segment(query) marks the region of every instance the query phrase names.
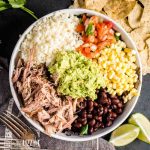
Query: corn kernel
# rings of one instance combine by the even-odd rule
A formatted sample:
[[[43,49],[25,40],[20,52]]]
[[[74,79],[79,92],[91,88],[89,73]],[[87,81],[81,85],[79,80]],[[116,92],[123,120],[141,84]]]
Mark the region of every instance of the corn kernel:
[[[132,50],[126,47],[125,43],[119,40],[116,44],[112,44],[110,48],[105,48],[105,49],[101,51],[98,61],[101,64],[100,67],[101,72],[104,74],[105,82],[107,83],[106,86],[108,90],[109,93],[114,95],[116,94],[121,95],[126,91],[130,92],[129,93],[128,95],[124,96],[124,101],[126,102],[134,96],[136,92],[135,93],[133,89],[134,87],[134,83],[136,83],[138,78],[138,74],[137,76],[136,71],[137,66],[134,62],[136,61],[136,58],[134,53],[132,53]],[[122,48],[125,48],[123,52]]]

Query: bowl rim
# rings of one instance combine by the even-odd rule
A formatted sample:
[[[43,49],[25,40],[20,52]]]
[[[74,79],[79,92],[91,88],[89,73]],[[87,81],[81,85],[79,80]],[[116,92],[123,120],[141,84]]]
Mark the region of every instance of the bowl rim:
[[[83,9],[79,9],[79,8],[77,9],[64,9],[55,11],[48,14],[40,18],[29,26],[23,33],[17,42],[13,50],[11,57],[9,68],[9,82],[12,95],[15,102],[18,108],[21,113],[27,120],[30,124],[31,124],[37,129],[42,132],[46,134],[44,130],[44,129],[37,127],[37,123],[36,123],[23,112],[22,112],[20,107],[19,105],[19,101],[15,92],[16,91],[13,85],[12,80],[12,74],[14,70],[14,63],[17,53],[18,55],[20,45],[22,42],[26,34],[27,35],[29,33],[36,24],[38,22],[44,18],[52,16],[54,13],[58,12],[74,14],[77,13],[81,14],[84,13],[95,15],[96,15],[106,20],[108,20],[112,22],[117,28],[121,30],[124,35],[128,38],[131,43],[131,44],[136,51],[137,60],[139,64],[140,71],[139,76],[139,80],[140,82],[138,88],[138,92],[140,95],[142,83],[142,66],[138,51],[134,42],[125,30],[117,23],[114,20],[107,16],[98,12],[91,10]],[[78,138],[69,138],[69,136],[66,136],[64,137],[58,134],[53,134],[52,137],[58,139],[62,140],[75,142],[80,141],[84,141],[93,140],[95,139],[103,136],[106,135],[114,130],[122,124],[127,118],[133,110],[138,100],[139,96],[139,95],[135,97],[135,100],[130,109],[126,114],[114,127],[110,128],[106,131],[97,135],[85,136]]]

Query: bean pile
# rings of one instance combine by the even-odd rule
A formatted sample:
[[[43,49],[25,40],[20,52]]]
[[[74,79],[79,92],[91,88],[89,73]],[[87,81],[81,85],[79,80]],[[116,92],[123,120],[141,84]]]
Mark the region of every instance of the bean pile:
[[[122,113],[124,107],[122,98],[118,96],[113,96],[107,93],[105,89],[100,89],[102,90],[97,91],[98,98],[94,101],[90,99],[84,100],[81,102],[80,103],[78,110],[79,110],[78,114],[78,118],[74,121],[72,128],[72,130],[79,133],[81,130],[83,126],[88,125],[88,134],[92,134],[94,132],[98,130],[98,128],[103,128],[108,127],[112,125],[114,120]]]

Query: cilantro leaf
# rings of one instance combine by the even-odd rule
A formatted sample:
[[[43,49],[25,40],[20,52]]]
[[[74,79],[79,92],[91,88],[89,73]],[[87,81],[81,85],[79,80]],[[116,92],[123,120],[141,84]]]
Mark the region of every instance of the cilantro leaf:
[[[115,34],[116,41],[120,40],[120,36],[118,36]]]
[[[92,35],[93,33],[93,24],[91,23],[90,22],[86,30],[86,35]]]
[[[81,130],[80,135],[84,135],[88,134],[88,124],[87,124],[81,128]]]
[[[24,6],[26,4],[26,0],[8,0],[8,1],[12,8],[19,8],[28,13],[33,17],[36,19],[39,19],[33,14],[35,13]]]
[[[9,4],[13,7],[11,8],[19,8],[23,7],[26,3],[26,0],[8,0]]]
[[[8,4],[2,0],[0,0],[0,11],[2,11],[8,9],[10,7],[9,4]]]
[[[38,19],[34,14],[34,12],[25,7],[23,7],[19,8],[27,12],[28,13],[37,20]]]

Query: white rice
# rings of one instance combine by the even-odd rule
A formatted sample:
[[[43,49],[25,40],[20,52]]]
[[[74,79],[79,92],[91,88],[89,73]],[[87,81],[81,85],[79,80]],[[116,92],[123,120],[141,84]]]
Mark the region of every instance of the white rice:
[[[46,62],[47,66],[49,64],[52,58],[52,52],[58,50],[74,50],[82,44],[83,42],[80,35],[75,31],[76,26],[79,22],[79,19],[75,16],[70,14],[57,12],[53,16],[45,18],[37,22],[37,23],[30,33],[28,33],[26,37],[22,43],[20,48],[21,52],[21,57],[26,61],[28,60],[30,53],[29,54],[30,49],[35,48],[34,62],[38,64]]]

